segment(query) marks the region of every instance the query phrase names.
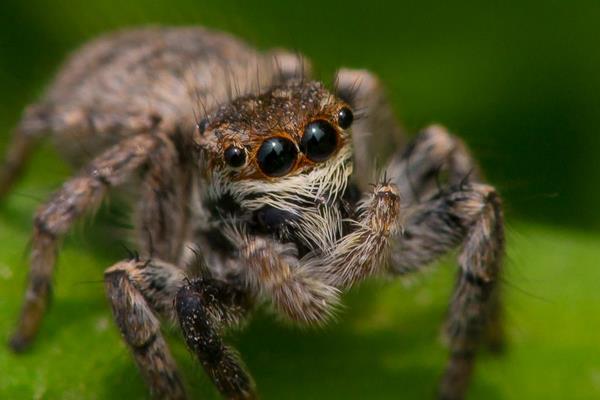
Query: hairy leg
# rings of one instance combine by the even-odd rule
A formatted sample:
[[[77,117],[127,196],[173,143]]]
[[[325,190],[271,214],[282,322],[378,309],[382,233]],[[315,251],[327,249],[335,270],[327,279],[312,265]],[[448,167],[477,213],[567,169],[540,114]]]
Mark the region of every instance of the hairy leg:
[[[223,342],[222,331],[225,327],[238,324],[245,313],[250,301],[245,293],[224,282],[209,278],[197,278],[184,285],[177,294],[175,300],[175,307],[178,319],[187,345],[196,356],[215,385],[223,396],[228,399],[252,399],[256,398],[253,381],[238,355],[237,351]]]
[[[371,193],[359,204],[357,219],[354,223],[356,228],[350,233],[341,238],[329,254],[318,264],[323,264],[314,269],[314,274],[321,277],[323,281],[337,288],[344,289],[370,276],[380,273],[391,244],[401,229],[400,199],[397,187],[384,178],[381,182],[374,186]]]
[[[185,276],[181,270],[169,264],[158,261],[145,261],[134,259],[117,263],[106,271],[104,279],[108,298],[111,304],[114,317],[121,333],[136,361],[137,365],[149,387],[154,398],[161,399],[185,399],[185,391],[174,360],[160,330],[160,324],[155,313],[173,317],[173,298],[185,281]]]
[[[170,140],[163,138],[161,150],[149,154],[145,173],[135,214],[135,226],[137,230],[138,241],[144,257],[156,258],[180,265],[180,258],[187,234],[188,224],[191,168],[185,160],[181,158],[175,146]]]
[[[256,293],[262,298],[270,300],[276,311],[293,321],[310,324],[319,324],[325,322],[339,301],[339,291],[332,286],[320,280],[311,270],[312,266],[299,260],[292,246],[283,244],[265,237],[252,235],[236,229],[232,229],[227,232],[229,241],[236,244],[241,270],[242,279],[251,292]]]
[[[459,399],[464,397],[474,363],[475,352],[484,338],[485,331],[490,323],[498,323],[498,284],[504,250],[503,218],[500,198],[491,186],[480,184],[466,184],[450,189],[421,204],[407,216],[404,232],[393,245],[390,263],[392,270],[397,273],[405,273],[419,268],[430,263],[453,248],[460,246],[459,258],[460,272],[450,308],[447,329],[450,344],[451,356],[441,384],[439,396],[444,399]]]
[[[148,135],[139,135],[126,140],[108,150],[90,163],[79,176],[71,179],[53,196],[51,200],[39,209],[34,220],[34,226],[28,286],[16,331],[10,341],[11,347],[17,351],[25,349],[31,342],[38,330],[49,300],[53,272],[57,254],[57,246],[60,236],[66,233],[77,219],[86,213],[98,207],[110,187],[118,186],[128,180],[148,160],[148,155],[161,146],[158,138]]]
[[[45,135],[47,131],[47,110],[42,106],[31,105],[26,109],[18,127],[14,130],[11,141],[8,146],[5,153],[5,158],[0,165],[0,199],[2,199],[10,190],[14,184],[21,175],[33,151],[39,142]]]
[[[426,128],[414,138],[403,151],[395,154],[391,159],[386,169],[387,173],[399,187],[402,198],[406,205],[412,204],[427,198],[440,189],[440,185],[457,185],[462,182],[470,181],[474,182],[480,180],[479,168],[473,160],[466,147],[460,139],[448,133],[446,129],[439,125],[431,125]],[[445,173],[447,177],[447,182],[440,182],[441,177]]]
[[[433,125],[428,127],[413,140],[402,153],[396,154],[389,163],[387,170],[401,190],[403,200],[408,206],[404,233],[392,249],[390,267],[394,272],[402,274],[421,268],[452,249],[462,244],[462,251],[459,260],[461,267],[447,327],[452,355],[441,387],[440,397],[460,398],[464,395],[473,364],[474,351],[482,340],[495,349],[503,348],[503,341],[501,297],[496,283],[500,273],[504,245],[502,211],[499,197],[492,187],[475,183],[481,181],[481,174],[464,143],[441,126]],[[465,276],[476,276],[489,273],[488,287],[479,297],[472,281],[465,281]],[[441,177],[445,173],[447,182],[441,182]],[[464,298],[457,293],[466,293]],[[469,301],[475,305],[468,306]]]
[[[0,199],[2,199],[10,190],[16,181],[20,176],[33,150],[37,146],[38,138],[16,131],[13,136],[13,138],[6,152],[5,160],[3,162],[0,166]]]
[[[336,94],[345,101],[355,110],[355,120],[352,127],[352,134],[354,149],[354,175],[361,191],[366,191],[369,183],[376,179],[376,162],[380,162],[382,166],[392,154],[394,149],[402,147],[405,142],[402,131],[384,92],[378,78],[371,73],[365,70],[340,69],[336,74],[335,83]]]

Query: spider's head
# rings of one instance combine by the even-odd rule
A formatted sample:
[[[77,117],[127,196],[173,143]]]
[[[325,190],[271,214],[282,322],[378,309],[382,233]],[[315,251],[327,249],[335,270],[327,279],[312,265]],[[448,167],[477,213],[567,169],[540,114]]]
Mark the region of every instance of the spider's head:
[[[319,82],[296,82],[273,88],[264,94],[241,97],[220,108],[210,117],[200,122],[195,136],[196,142],[205,152],[210,170],[220,172],[230,181],[257,180],[267,183],[306,173],[319,168],[331,160],[348,144],[349,138],[348,131],[353,119],[352,111],[345,103],[332,95]]]
[[[351,171],[351,141],[349,129],[353,120],[353,114],[349,106],[326,90],[321,83],[297,81],[274,87],[262,94],[241,97],[223,106],[197,126],[195,141],[203,151],[207,169],[213,181],[221,190],[230,192],[235,197],[277,191],[291,191],[298,195],[317,194],[328,197],[337,195],[336,191],[342,190]]]
[[[305,243],[315,243],[317,236],[334,236],[329,234],[319,234],[317,230],[322,229],[333,232],[339,230],[341,218],[334,204],[342,196],[352,172],[352,144],[350,129],[353,119],[353,114],[348,104],[330,93],[321,83],[296,81],[273,87],[263,94],[241,97],[221,107],[211,116],[199,124],[195,137],[196,142],[202,150],[204,165],[208,181],[208,194],[214,201],[226,196],[235,200],[240,209],[269,225],[293,227],[292,231],[315,238],[307,238]]]

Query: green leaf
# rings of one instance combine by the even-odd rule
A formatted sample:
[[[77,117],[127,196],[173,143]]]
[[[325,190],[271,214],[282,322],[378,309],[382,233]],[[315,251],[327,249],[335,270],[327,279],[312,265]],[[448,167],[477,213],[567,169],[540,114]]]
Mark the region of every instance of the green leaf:
[[[346,307],[335,322],[323,329],[298,329],[259,311],[246,330],[230,335],[256,378],[263,399],[300,399],[325,398],[354,399],[431,398],[448,353],[439,340],[439,329],[453,284],[454,264],[449,259],[438,267],[404,280],[375,281],[364,284],[346,296]],[[591,398],[600,396],[600,348],[597,337],[600,327],[600,292],[596,289],[600,278],[600,236],[520,223],[510,226],[508,246],[509,251],[503,284],[506,301],[506,322],[509,342],[506,354],[496,357],[484,353],[480,357],[470,393],[471,398],[504,399],[542,398]],[[24,355],[15,355],[0,345],[0,399],[82,399],[147,398],[147,390],[113,323],[103,291],[102,271],[125,254],[118,245],[120,237],[111,234],[110,208],[95,221],[67,238],[61,251],[53,303],[34,346]],[[62,173],[51,173],[56,179],[31,174],[0,209],[0,340],[6,343],[23,298],[31,215],[39,201],[26,194],[43,184],[61,180]],[[200,367],[186,350],[175,329],[168,329],[168,337],[193,398],[219,398]],[[65,170],[51,154],[43,154],[35,160]]]

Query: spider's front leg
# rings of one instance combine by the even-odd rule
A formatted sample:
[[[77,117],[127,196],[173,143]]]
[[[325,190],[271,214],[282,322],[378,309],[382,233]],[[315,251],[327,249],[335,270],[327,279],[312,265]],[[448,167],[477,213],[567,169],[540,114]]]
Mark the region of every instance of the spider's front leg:
[[[185,284],[185,276],[180,269],[164,262],[153,260],[146,261],[137,259],[120,262],[106,270],[104,278],[107,296],[111,305],[115,321],[123,337],[134,357],[139,369],[148,385],[154,398],[161,399],[180,400],[185,398],[185,391],[174,360],[160,329],[160,324],[157,314],[173,318],[173,300],[177,291]]]
[[[253,380],[244,366],[236,350],[225,344],[222,338],[222,328],[238,324],[250,304],[250,300],[246,293],[224,282],[208,278],[196,278],[183,286],[176,295],[175,302],[176,313],[187,345],[196,356],[203,366],[206,372],[220,392],[225,398],[239,400],[256,398]]]
[[[252,304],[252,300],[247,293],[224,282],[205,277],[188,280],[183,270],[172,264],[159,260],[134,259],[117,263],[105,272],[105,282],[108,298],[111,304],[115,320],[153,396],[158,399],[185,399],[185,391],[174,360],[160,330],[159,316],[172,320],[178,320],[188,347],[193,351],[222,395],[231,399],[254,399],[254,386],[235,350],[225,344],[221,337],[224,328],[239,324]]]

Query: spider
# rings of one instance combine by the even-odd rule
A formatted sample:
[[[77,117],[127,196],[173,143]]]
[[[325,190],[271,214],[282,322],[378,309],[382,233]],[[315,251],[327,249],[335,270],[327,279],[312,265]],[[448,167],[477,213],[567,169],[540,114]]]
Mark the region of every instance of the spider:
[[[504,248],[502,202],[494,188],[486,184],[463,142],[439,125],[427,127],[407,145],[377,77],[365,70],[339,69],[332,90],[310,78],[310,64],[305,58],[285,50],[257,51],[234,37],[199,27],[179,28],[149,27],[108,34],[86,45],[71,57],[41,100],[26,109],[16,131],[0,175],[0,194],[6,194],[41,137],[50,136],[67,159],[80,168],[35,214],[28,285],[20,316],[9,346],[17,352],[27,349],[37,333],[48,305],[59,240],[85,214],[95,210],[113,189],[126,187],[134,207],[135,242],[140,252],[109,267],[103,276],[115,322],[155,398],[183,399],[186,393],[175,362],[162,335],[159,319],[179,325],[186,343],[223,397],[233,399],[256,399],[255,385],[235,349],[223,341],[223,330],[241,323],[255,306],[268,303],[277,314],[299,324],[324,325],[339,306],[341,292],[372,276],[408,274],[420,269],[457,247],[459,272],[446,326],[451,354],[439,387],[438,398],[463,399],[479,346],[501,341],[501,310],[498,285]],[[385,162],[383,170],[375,168],[375,157]],[[440,183],[440,170],[447,178]]]

